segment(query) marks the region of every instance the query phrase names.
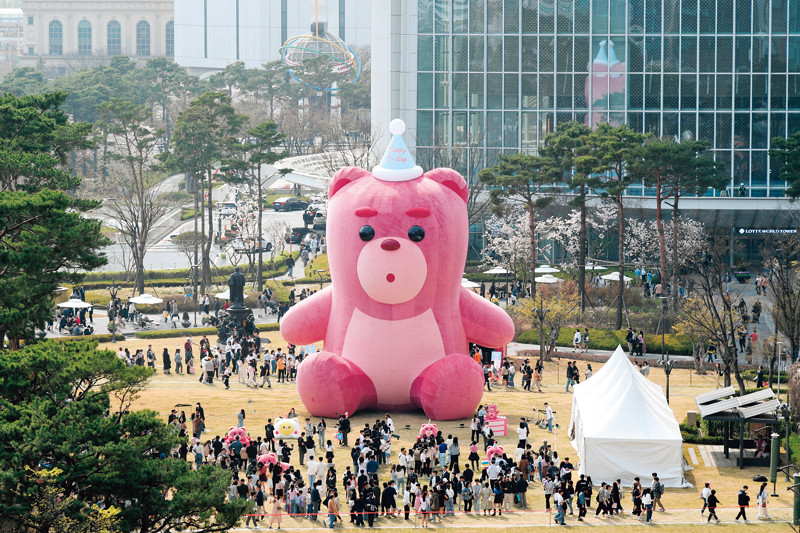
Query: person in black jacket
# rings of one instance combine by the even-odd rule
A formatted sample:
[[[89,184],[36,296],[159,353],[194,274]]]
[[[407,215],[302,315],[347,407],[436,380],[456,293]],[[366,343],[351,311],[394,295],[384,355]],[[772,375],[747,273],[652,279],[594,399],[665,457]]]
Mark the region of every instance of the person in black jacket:
[[[711,490],[711,492],[707,500],[707,504],[709,512],[708,521],[709,522],[713,516],[718,523],[719,519],[716,514],[716,509],[720,504],[719,500],[717,499],[715,490]]]
[[[749,523],[746,517],[746,509],[749,505],[750,498],[746,491],[749,488],[745,485],[742,490],[739,491],[738,496],[738,505],[740,510],[735,519],[738,523],[741,516],[745,523]]]

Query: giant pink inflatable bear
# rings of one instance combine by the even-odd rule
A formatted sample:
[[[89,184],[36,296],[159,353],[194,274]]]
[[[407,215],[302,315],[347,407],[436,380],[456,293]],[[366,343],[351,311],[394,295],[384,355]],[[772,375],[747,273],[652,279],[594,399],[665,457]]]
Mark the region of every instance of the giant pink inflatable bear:
[[[370,409],[408,411],[421,408],[432,420],[452,420],[472,416],[481,400],[483,389],[482,367],[468,355],[468,341],[489,347],[503,347],[514,338],[513,321],[498,307],[461,286],[468,245],[467,184],[455,170],[440,168],[411,179],[380,179],[367,170],[349,166],[337,172],[329,185],[327,240],[332,285],[292,307],[281,322],[281,334],[290,343],[302,345],[324,340],[324,350],[305,359],[298,369],[297,386],[303,404],[313,416],[335,417],[339,413]]]

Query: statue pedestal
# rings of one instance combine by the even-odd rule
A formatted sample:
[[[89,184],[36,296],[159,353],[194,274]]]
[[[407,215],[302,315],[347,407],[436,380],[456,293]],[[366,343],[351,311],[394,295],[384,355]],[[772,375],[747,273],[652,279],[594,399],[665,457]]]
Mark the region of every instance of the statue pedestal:
[[[234,326],[241,328],[244,321],[251,312],[248,308],[244,307],[236,308],[238,307],[232,307],[227,310],[230,317],[231,321],[229,328],[231,332]]]

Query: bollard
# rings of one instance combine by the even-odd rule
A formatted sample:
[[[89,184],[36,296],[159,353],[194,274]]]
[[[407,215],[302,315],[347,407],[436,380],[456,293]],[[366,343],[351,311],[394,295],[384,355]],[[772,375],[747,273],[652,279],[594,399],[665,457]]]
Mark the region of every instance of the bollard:
[[[794,489],[793,512],[793,525],[800,525],[800,491]],[[795,486],[800,482],[800,473],[795,473],[793,477]]]

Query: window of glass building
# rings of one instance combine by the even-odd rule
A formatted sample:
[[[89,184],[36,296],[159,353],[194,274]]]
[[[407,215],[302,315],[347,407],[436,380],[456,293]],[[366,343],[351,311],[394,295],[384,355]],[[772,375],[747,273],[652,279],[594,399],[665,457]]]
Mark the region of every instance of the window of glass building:
[[[50,22],[49,27],[49,55],[63,55],[63,27],[60,21],[55,20]]]
[[[78,55],[92,55],[92,28],[91,23],[83,19],[78,25]]]
[[[142,20],[137,23],[136,30],[136,40],[137,56],[150,56],[150,26],[148,22]]]
[[[121,55],[122,54],[121,26],[119,22],[114,19],[107,24],[107,51],[109,56]]]

